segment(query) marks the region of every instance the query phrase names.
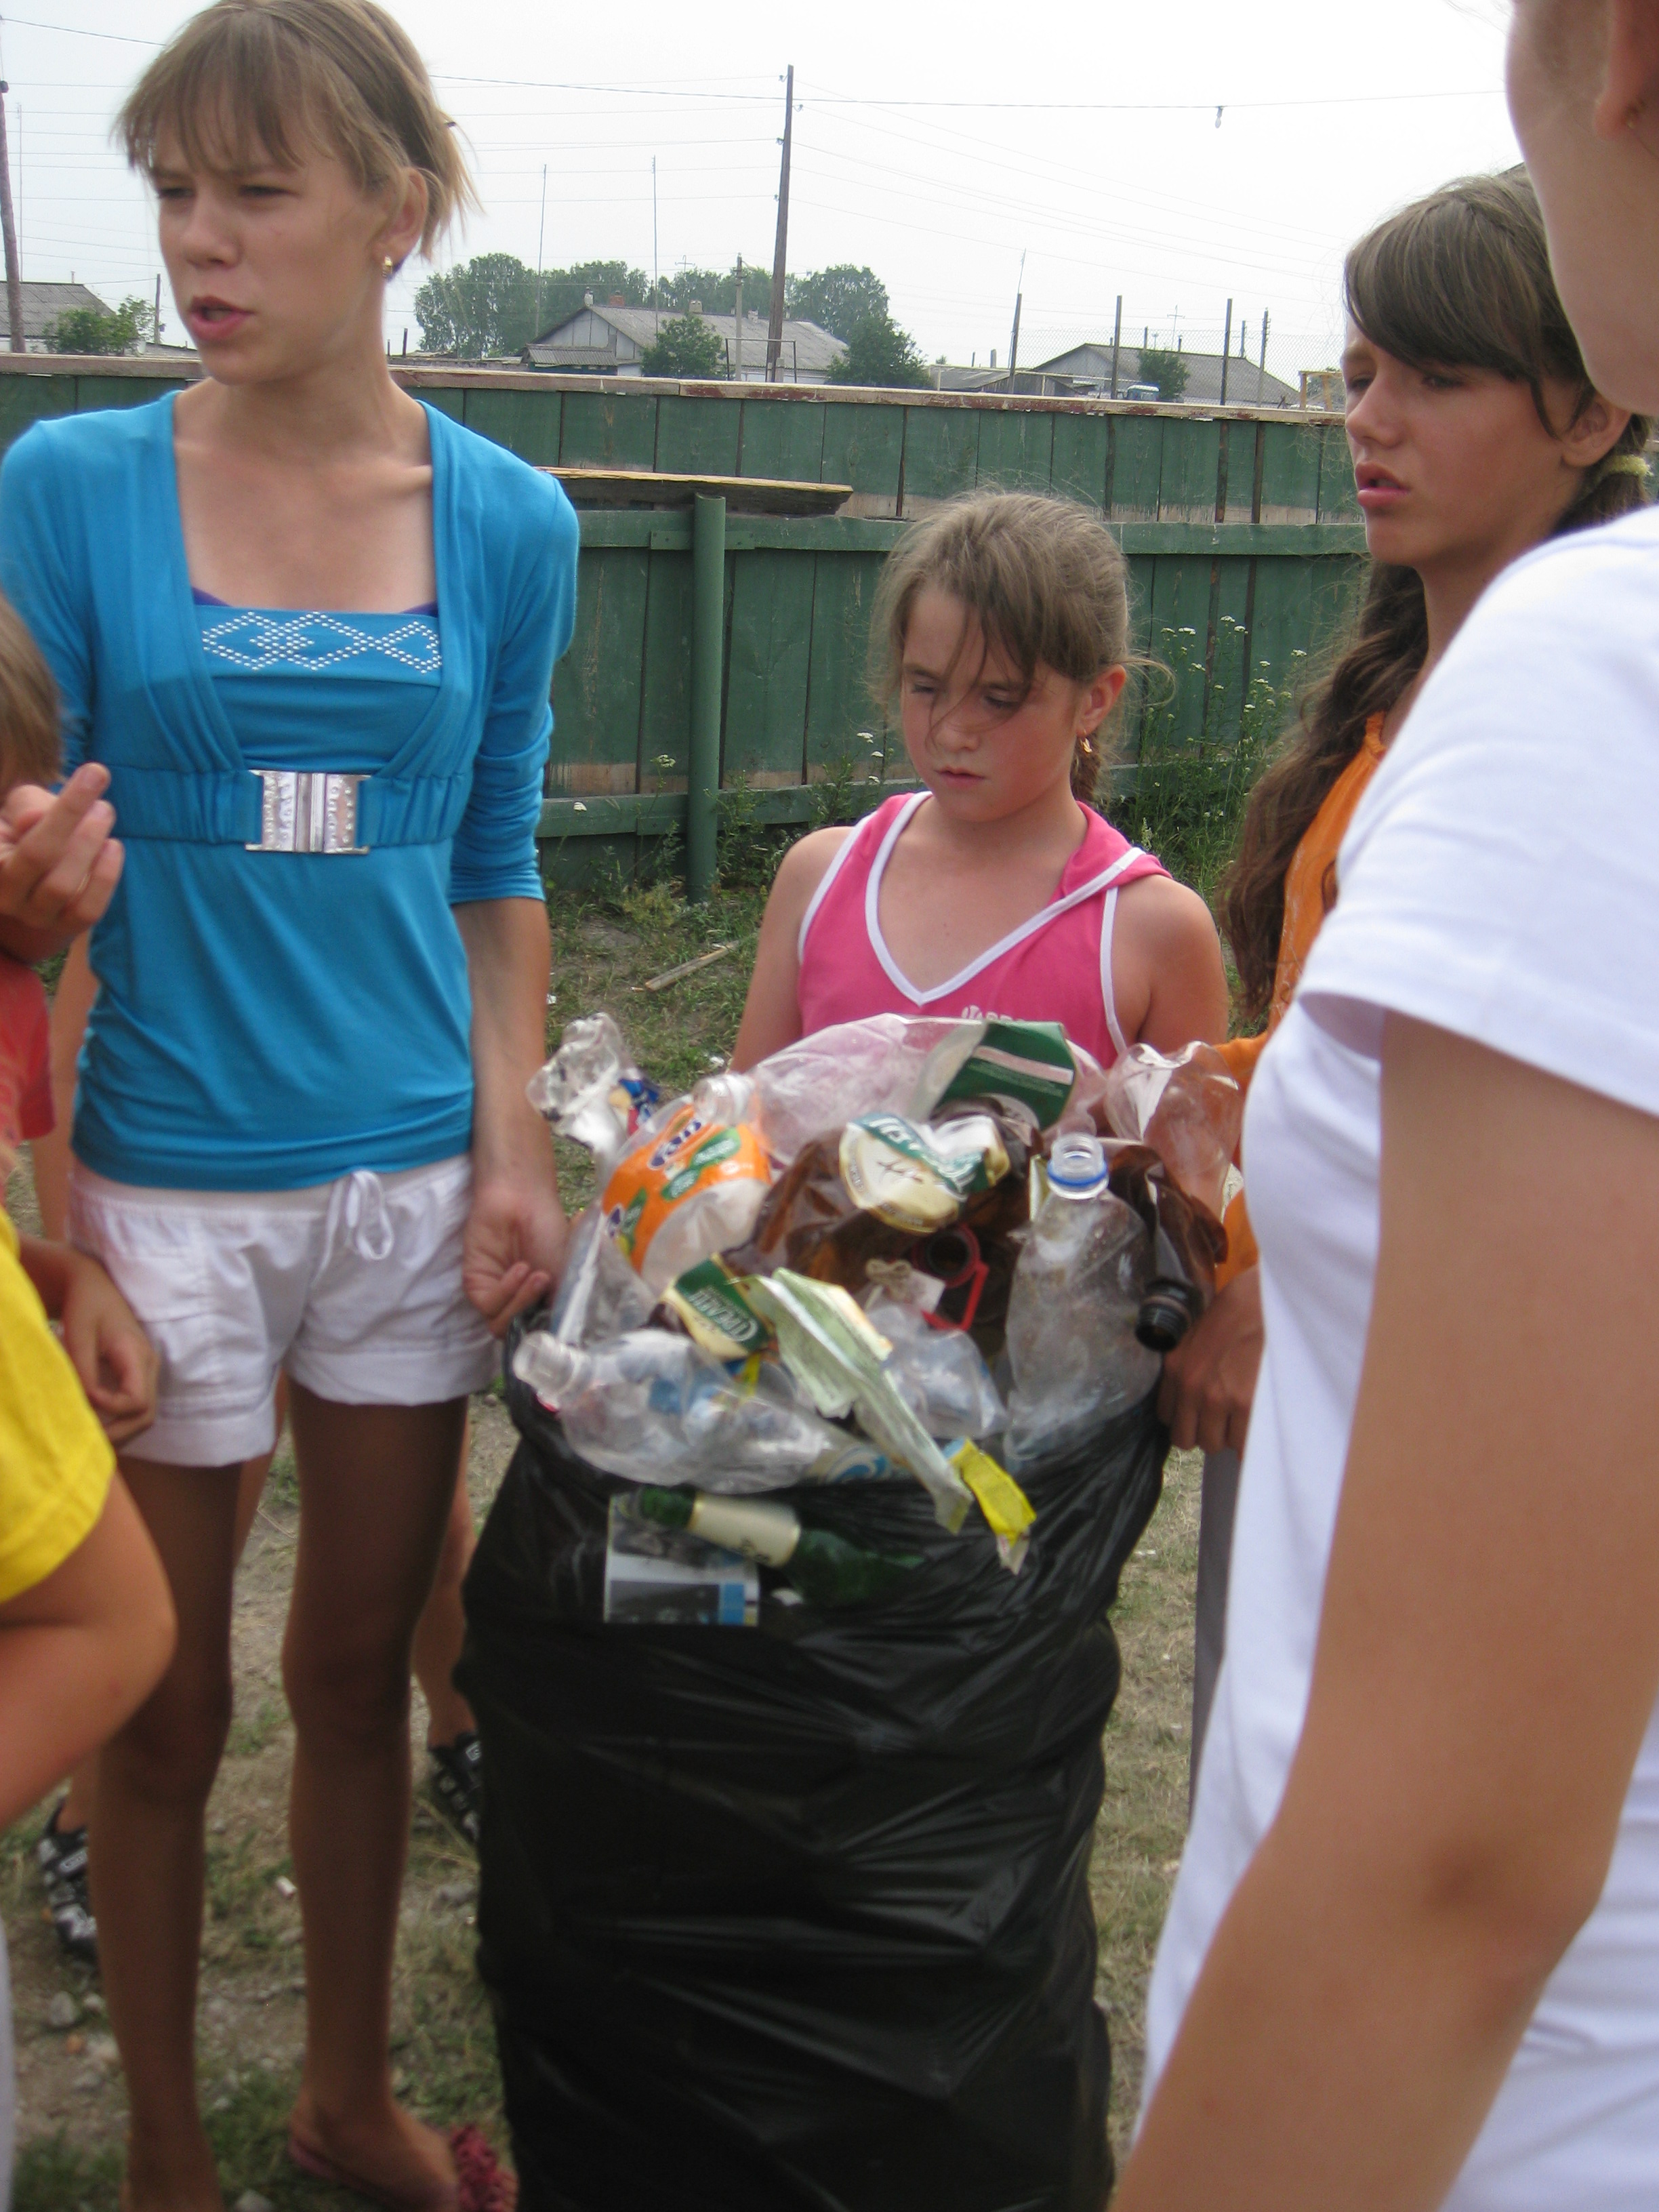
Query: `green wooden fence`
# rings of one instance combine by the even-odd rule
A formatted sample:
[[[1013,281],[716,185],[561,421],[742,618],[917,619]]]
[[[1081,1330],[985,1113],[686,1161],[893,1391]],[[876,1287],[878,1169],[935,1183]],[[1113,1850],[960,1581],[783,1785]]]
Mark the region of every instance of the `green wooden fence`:
[[[797,517],[744,514],[741,488],[732,488],[725,538],[719,779],[747,786],[766,818],[807,819],[813,782],[853,763],[860,773],[902,780],[904,756],[865,686],[870,601],[884,557],[908,520],[975,485],[1055,489],[1097,507],[1117,533],[1129,560],[1139,650],[1176,665],[1176,690],[1150,719],[1144,685],[1131,702],[1119,747],[1132,762],[1148,728],[1165,744],[1233,732],[1249,682],[1287,686],[1347,603],[1363,563],[1364,543],[1340,420],[1328,416],[1141,406],[1090,400],[665,383],[416,368],[399,378],[425,400],[538,466],[848,484],[852,494],[837,514]],[[692,509],[582,505],[577,632],[554,680],[556,728],[542,830],[551,872],[565,881],[635,861],[642,840],[686,824],[692,716]],[[40,416],[143,402],[185,379],[167,361],[101,362],[0,355],[0,449]]]

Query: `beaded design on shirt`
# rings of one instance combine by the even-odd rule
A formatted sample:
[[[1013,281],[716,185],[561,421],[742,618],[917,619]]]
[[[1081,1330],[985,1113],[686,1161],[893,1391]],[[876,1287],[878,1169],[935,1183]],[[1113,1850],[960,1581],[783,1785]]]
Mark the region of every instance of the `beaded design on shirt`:
[[[364,617],[324,611],[275,614],[254,610],[204,611],[200,630],[203,650],[210,660],[254,673],[317,673],[336,670],[350,662],[391,664],[417,674],[437,678],[443,667],[437,617],[421,614]],[[391,624],[386,629],[367,627],[376,621]]]

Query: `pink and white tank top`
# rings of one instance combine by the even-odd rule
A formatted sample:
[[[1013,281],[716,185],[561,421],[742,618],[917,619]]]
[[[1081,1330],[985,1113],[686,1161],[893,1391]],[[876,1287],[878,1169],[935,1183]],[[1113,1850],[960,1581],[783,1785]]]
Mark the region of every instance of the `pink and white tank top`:
[[[1053,900],[949,980],[924,991],[906,978],[882,935],[878,911],[882,880],[892,852],[926,792],[893,797],[866,818],[845,840],[808,907],[799,932],[798,996],[803,1034],[889,1011],[903,1016],[994,1014],[1011,1018],[1060,1021],[1069,1037],[1108,1067],[1127,1046],[1114,1003],[1111,945],[1118,892],[1125,884],[1168,871],[1089,808],[1085,839],[1067,863]]]

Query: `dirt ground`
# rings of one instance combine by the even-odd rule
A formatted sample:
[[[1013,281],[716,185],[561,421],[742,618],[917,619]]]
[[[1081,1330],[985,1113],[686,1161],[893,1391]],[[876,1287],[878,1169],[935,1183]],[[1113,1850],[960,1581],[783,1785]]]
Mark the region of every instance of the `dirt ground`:
[[[291,1461],[279,1456],[238,1580],[234,1632],[236,1719],[209,1814],[209,1891],[198,2032],[201,2093],[229,2208],[252,2191],[245,2212],[346,2212],[361,2203],[295,2174],[283,2158],[283,2123],[299,2075],[304,1992],[297,1904],[289,1894],[285,1815],[291,1737],[277,1664],[298,1519]],[[1199,1481],[1195,1455],[1170,1461],[1163,1503],[1127,1572],[1115,1620],[1124,1655],[1124,1686],[1106,1735],[1106,1787],[1091,1874],[1102,1939],[1097,1991],[1109,2015],[1114,2056],[1112,2132],[1122,2154],[1141,2081],[1145,1984],[1184,1832]],[[62,1960],[43,1910],[32,1853],[45,1807],[0,1838],[0,1907],[11,1953],[18,2069],[20,2153],[15,2212],[116,2212],[125,2098],[94,1977]],[[751,888],[690,910],[661,890],[554,903],[555,966],[550,1037],[575,1014],[610,1005],[631,1032],[640,1061],[679,1087],[730,1047],[760,908]],[[400,2093],[437,2123],[475,2118],[505,2148],[491,2025],[472,1960],[475,1871],[469,1853],[416,1796],[397,1968],[394,2057]],[[480,1522],[510,1457],[514,1434],[499,1397],[475,1400],[470,1487]],[[660,995],[642,993],[642,981],[717,945],[731,945],[731,955]],[[585,1160],[561,1144],[561,1177],[578,1204],[591,1181]],[[418,1777],[424,1778],[424,1714],[417,1692],[411,1722]],[[21,1219],[32,1211],[25,1177],[7,1195]]]

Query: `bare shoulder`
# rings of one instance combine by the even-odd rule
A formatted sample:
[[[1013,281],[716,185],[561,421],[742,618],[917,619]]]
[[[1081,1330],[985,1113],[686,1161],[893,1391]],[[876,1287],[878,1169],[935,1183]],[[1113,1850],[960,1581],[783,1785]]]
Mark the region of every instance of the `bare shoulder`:
[[[1144,877],[1123,889],[1120,896],[1118,926],[1152,957],[1189,956],[1218,944],[1215,923],[1207,906],[1196,892],[1166,875]]]
[[[798,923],[853,830],[844,825],[811,832],[789,847],[777,869],[769,902],[769,913],[775,911],[782,921],[792,917]]]
[[[1218,935],[1210,911],[1197,893],[1166,876],[1146,877],[1125,888],[1121,896],[1115,939],[1112,973],[1119,1016],[1126,1035],[1169,1052],[1197,1037],[1214,1042],[1227,1033],[1228,997]]]

